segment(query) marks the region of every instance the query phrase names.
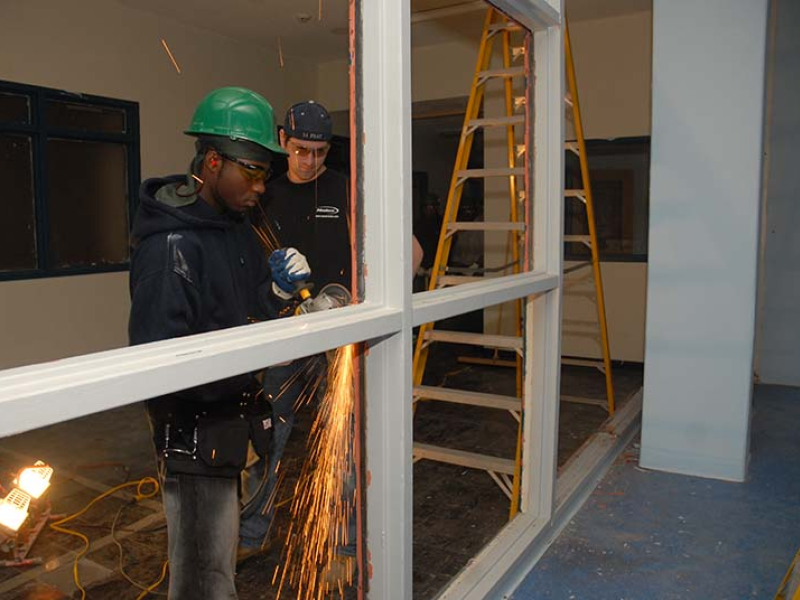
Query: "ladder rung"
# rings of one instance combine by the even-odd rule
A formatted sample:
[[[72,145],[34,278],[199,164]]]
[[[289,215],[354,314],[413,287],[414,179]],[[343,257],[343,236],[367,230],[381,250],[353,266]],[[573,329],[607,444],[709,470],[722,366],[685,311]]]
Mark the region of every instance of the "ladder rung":
[[[468,122],[468,126],[476,128],[479,127],[487,127],[506,126],[525,123],[525,115],[518,115],[516,116],[510,116],[490,118],[483,118],[473,119]]]
[[[565,149],[571,151],[575,154],[579,156],[580,152],[578,142],[574,141],[568,141],[566,142],[565,143]]]
[[[521,350],[523,346],[523,341],[521,337],[502,335],[481,334],[475,333],[441,330],[434,329],[425,332],[425,340],[440,342],[463,344],[511,350]]]
[[[564,194],[566,198],[577,198],[585,204],[587,202],[585,193],[585,189],[565,189]]]
[[[566,275],[583,269],[592,266],[592,262],[582,262],[568,267],[564,269],[564,274]]]
[[[472,221],[470,222],[456,222],[448,223],[447,227],[448,231],[524,231],[525,224],[521,222],[492,222]]]
[[[525,71],[524,67],[508,67],[504,68],[492,69],[478,72],[477,76],[479,80],[486,80],[490,78],[510,78],[524,75]]]
[[[580,366],[588,367],[592,367],[600,369],[604,369],[604,361],[601,359],[582,359],[562,357],[561,362],[562,365]]]
[[[513,475],[515,470],[514,460],[458,450],[420,443],[414,443],[414,458],[432,460],[469,468],[474,468],[488,471]]]
[[[432,386],[414,386],[413,391],[414,396],[419,399],[436,400],[460,404],[514,411],[520,411],[522,406],[521,399],[516,397],[447,388]]]
[[[442,275],[437,280],[437,287],[443,287],[460,285],[468,283],[476,282],[485,280],[485,278],[481,276],[469,276],[447,275]]]
[[[573,101],[570,93],[567,93],[565,96],[565,102],[568,106],[572,107],[573,105]]]
[[[493,177],[524,176],[526,170],[522,167],[511,168],[507,167],[501,167],[499,168],[490,168],[470,169],[458,170],[457,175],[458,179],[462,181],[470,178]]]
[[[584,397],[577,396],[561,395],[559,399],[563,402],[567,402],[599,406],[607,409],[608,404],[607,400]]]
[[[564,242],[577,243],[583,243],[588,245],[591,244],[591,235],[564,235]]]

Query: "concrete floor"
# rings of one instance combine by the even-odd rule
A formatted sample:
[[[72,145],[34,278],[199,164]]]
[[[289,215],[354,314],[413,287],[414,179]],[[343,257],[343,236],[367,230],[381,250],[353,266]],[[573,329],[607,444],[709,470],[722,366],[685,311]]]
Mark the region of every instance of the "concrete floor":
[[[39,457],[57,468],[50,496],[54,511],[68,514],[80,509],[101,492],[126,481],[132,481],[155,472],[147,425],[141,405],[134,405],[0,440],[0,477]],[[414,599],[432,598],[507,522],[509,501],[486,473],[422,460],[414,465]],[[102,501],[75,523],[92,541],[92,549],[80,562],[80,574],[91,598],[134,599],[142,592],[120,575],[120,565],[133,580],[147,586],[158,578],[165,557],[166,535],[159,497],[135,504],[128,493]],[[515,419],[500,411],[425,402],[416,413],[416,439],[513,458],[517,427]],[[83,542],[46,529],[30,554],[43,559],[44,564],[24,569],[0,568],[0,598],[11,600],[53,600],[70,597],[72,590],[72,558]],[[481,391],[513,394],[513,370],[459,364],[455,358],[471,350],[457,347],[433,357],[429,371],[433,383]],[[605,419],[605,411],[597,407],[562,403],[560,420],[559,465],[563,463]],[[271,551],[241,564],[236,582],[241,600],[274,599],[277,593],[270,581],[280,558],[281,543],[276,543]],[[561,380],[564,394],[603,396],[603,377],[597,371],[566,366]],[[308,408],[300,413],[282,468],[291,474],[299,472],[313,415]],[[641,386],[641,368],[617,369],[616,380],[618,398],[626,398]],[[279,510],[274,533],[279,541],[286,532],[288,510]],[[294,480],[289,474],[278,499],[290,495]],[[345,597],[356,597],[353,589]]]
[[[596,490],[514,594],[513,600],[680,600],[711,599],[716,600],[773,599],[800,543],[800,459],[800,388],[757,386],[755,390],[748,477],[746,483],[734,483],[645,470],[638,467],[638,444],[632,443],[616,462]]]

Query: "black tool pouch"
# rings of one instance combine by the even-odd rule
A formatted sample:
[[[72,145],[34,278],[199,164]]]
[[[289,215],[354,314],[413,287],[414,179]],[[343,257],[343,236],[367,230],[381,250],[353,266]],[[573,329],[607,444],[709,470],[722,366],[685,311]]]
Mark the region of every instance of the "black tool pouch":
[[[250,425],[247,419],[237,417],[224,419],[201,417],[197,422],[197,456],[209,467],[220,469],[230,469],[241,470],[245,465],[247,460],[248,442],[250,431]]]
[[[273,434],[273,430],[272,411],[259,414],[254,414],[249,417],[250,436],[250,440],[256,453],[262,458],[266,457],[270,446]]]

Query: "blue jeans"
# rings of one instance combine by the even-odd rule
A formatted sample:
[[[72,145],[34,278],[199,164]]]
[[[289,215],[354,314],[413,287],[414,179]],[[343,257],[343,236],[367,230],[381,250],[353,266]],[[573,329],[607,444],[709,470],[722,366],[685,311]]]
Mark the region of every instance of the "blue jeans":
[[[277,466],[281,459],[292,430],[295,417],[294,405],[308,381],[297,373],[307,365],[305,360],[297,360],[288,365],[273,367],[265,371],[263,381],[264,396],[270,400],[272,411],[273,435],[269,445],[267,456],[249,464],[242,472],[242,502],[239,545],[246,548],[261,548],[269,532],[274,514],[276,488],[278,480]],[[291,378],[293,383],[280,390]]]
[[[298,376],[281,393],[277,393],[287,381],[306,366],[307,360],[298,360],[289,365],[270,368],[265,371],[263,382],[265,398],[271,399],[273,426],[273,435],[267,457],[258,459],[242,471],[242,491],[243,505],[241,516],[239,545],[245,548],[262,548],[270,530],[276,501],[275,495],[278,476],[276,468],[282,457],[294,423],[294,406],[307,384],[307,379]],[[348,520],[347,543],[336,551],[341,554],[354,556],[356,552],[356,519],[353,499],[356,487],[355,470],[352,464],[346,476],[343,494],[354,507]],[[318,395],[324,394],[325,384],[324,380],[317,390]],[[311,357],[308,361],[325,360],[317,357]],[[315,378],[316,368],[311,376]]]
[[[239,519],[238,479],[185,474],[166,474],[161,477],[162,493],[168,532],[169,584],[168,596],[170,600],[236,600],[237,596],[234,581]]]

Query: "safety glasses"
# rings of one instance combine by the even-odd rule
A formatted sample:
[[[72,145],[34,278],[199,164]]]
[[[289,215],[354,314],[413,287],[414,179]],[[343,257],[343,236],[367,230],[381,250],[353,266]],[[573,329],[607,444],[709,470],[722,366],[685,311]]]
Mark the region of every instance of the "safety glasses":
[[[303,159],[312,156],[316,159],[324,158],[330,150],[330,145],[327,145],[321,148],[309,148],[290,143],[288,149],[299,158]]]
[[[248,181],[255,182],[263,182],[268,178],[271,172],[271,168],[269,166],[265,168],[253,164],[247,163],[239,159],[217,151],[218,154],[224,159],[236,165],[242,174]]]

